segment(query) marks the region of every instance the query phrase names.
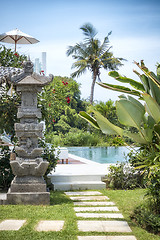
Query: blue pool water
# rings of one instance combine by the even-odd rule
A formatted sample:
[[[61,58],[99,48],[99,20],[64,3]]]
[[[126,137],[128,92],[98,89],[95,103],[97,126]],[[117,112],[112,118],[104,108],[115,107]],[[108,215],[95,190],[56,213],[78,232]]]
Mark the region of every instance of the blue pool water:
[[[131,151],[125,147],[67,147],[68,150],[70,154],[73,154],[80,157],[100,163],[114,163],[126,161],[125,155],[126,157],[129,152]]]

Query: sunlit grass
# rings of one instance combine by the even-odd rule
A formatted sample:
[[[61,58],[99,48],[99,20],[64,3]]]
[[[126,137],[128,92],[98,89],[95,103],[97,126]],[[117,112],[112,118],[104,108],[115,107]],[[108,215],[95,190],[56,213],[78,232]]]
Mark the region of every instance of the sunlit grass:
[[[51,206],[36,206],[8,205],[0,206],[0,220],[9,219],[26,219],[27,223],[18,231],[0,231],[0,239],[11,240],[42,240],[76,240],[78,235],[104,235],[104,233],[86,233],[78,232],[77,221],[83,218],[77,218],[73,208],[74,206],[72,201],[62,192],[57,191],[55,192],[51,192]],[[127,191],[121,190],[99,190],[105,195],[109,197],[111,201],[115,202],[116,205],[124,216],[126,221],[128,222],[133,231],[132,234],[136,236],[137,240],[158,240],[160,236],[156,236],[148,233],[144,230],[136,226],[136,224],[131,221],[129,217],[130,213],[134,207],[136,205],[143,201],[143,196],[146,191],[141,189],[139,190],[131,190]],[[40,220],[64,220],[65,224],[63,230],[59,232],[35,232],[35,227]],[[117,235],[117,233],[105,233],[105,235]],[[122,233],[118,234],[119,235],[123,235]],[[82,220],[87,220],[86,218]],[[124,235],[129,235],[128,233]]]
[[[146,192],[146,190],[145,189],[125,190],[110,190],[106,189],[108,190],[100,190],[103,194],[109,197],[111,201],[113,201],[119,209],[120,211],[123,215],[125,219],[128,223],[132,230],[134,235],[136,236],[137,240],[159,240],[160,238],[160,236],[148,233],[148,232],[140,227],[137,226],[130,218],[130,214],[136,206],[140,204],[143,200],[144,202],[144,196]]]

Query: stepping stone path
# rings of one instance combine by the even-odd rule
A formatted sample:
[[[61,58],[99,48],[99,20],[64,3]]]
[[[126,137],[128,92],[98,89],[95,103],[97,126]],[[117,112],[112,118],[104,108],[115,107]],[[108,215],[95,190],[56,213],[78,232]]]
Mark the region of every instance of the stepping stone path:
[[[135,240],[137,239],[133,236],[80,236],[79,235],[78,240]]]
[[[115,206],[113,208],[114,203],[112,202],[106,201],[110,199],[109,198],[105,196],[98,196],[102,194],[101,193],[96,191],[85,191],[81,192],[65,192],[66,196],[67,194],[71,200],[75,201],[74,205],[79,207],[74,207],[74,209],[78,218],[87,218],[87,220],[80,220],[77,221],[78,229],[80,232],[85,232],[114,233],[131,233],[132,231],[127,222],[125,221],[111,220],[113,219],[117,219],[121,218],[122,219],[124,218],[122,214],[120,213],[110,213],[111,211],[116,212],[120,210]],[[78,240],[136,240],[135,236],[130,235],[118,236],[119,235],[111,236],[100,236],[96,235],[98,236],[78,236]],[[99,218],[108,219],[110,220],[99,220]],[[98,220],[94,220],[92,219],[97,219]]]
[[[113,213],[76,213],[77,218],[78,217],[89,218],[115,218],[113,219],[118,218],[123,218],[123,215],[118,213],[119,214],[115,213],[111,214]]]
[[[65,192],[66,195],[72,195],[76,196],[77,195],[82,196],[80,195],[84,196],[85,194],[85,196],[90,195],[88,196],[97,195],[101,195],[103,194],[97,191],[91,191],[87,192],[86,193],[84,192],[74,192],[74,195],[73,192]]]
[[[0,223],[0,230],[8,230],[6,231],[10,230],[14,230],[16,231],[18,230],[23,226],[26,221],[27,220],[5,220],[1,222]]]
[[[99,211],[118,211],[120,210],[116,207],[74,207],[75,212],[79,212],[92,211],[94,212]]]
[[[81,201],[90,201],[94,200],[95,201],[100,201],[98,200],[102,201],[105,200],[109,200],[109,198],[105,196],[82,196],[84,197],[80,196],[76,196],[78,197],[70,197],[71,200],[75,200],[78,201],[76,200]]]
[[[62,229],[64,225],[64,221],[59,221],[61,220],[57,221],[59,220],[50,221],[44,220],[46,221],[40,221],[36,227],[35,230],[40,232],[41,231],[58,231],[62,230]]]
[[[96,206],[101,205],[106,206],[110,205],[108,206],[115,205],[115,203],[113,202],[74,202],[74,205],[81,206],[88,206],[93,205],[91,206]]]
[[[91,231],[98,232],[128,232],[126,233],[131,232],[131,231],[130,227],[129,227],[127,222],[123,221],[78,221],[78,228],[80,231],[87,232]]]
[[[78,230],[83,234],[83,232],[96,232],[96,235],[98,236],[78,236],[77,239],[80,240],[136,240],[135,236],[130,234],[132,231],[127,222],[123,220],[124,216],[120,213],[116,213],[120,210],[116,207],[114,202],[110,202],[108,197],[104,196],[100,192],[96,191],[79,191],[75,192],[64,192],[70,199],[74,201],[74,209],[76,213],[77,218],[79,218],[77,221]],[[64,225],[64,221],[56,220],[53,221],[49,220],[39,221],[35,229],[35,230],[39,232],[46,231],[61,231]],[[26,222],[26,220],[8,219],[0,222],[0,231],[5,231],[11,230],[16,231],[20,229]],[[103,236],[101,235],[107,233],[108,236]],[[124,234],[119,236],[118,233]],[[112,236],[108,234],[108,233],[112,233]],[[97,233],[101,233],[99,236]],[[99,219],[102,218],[102,220]]]

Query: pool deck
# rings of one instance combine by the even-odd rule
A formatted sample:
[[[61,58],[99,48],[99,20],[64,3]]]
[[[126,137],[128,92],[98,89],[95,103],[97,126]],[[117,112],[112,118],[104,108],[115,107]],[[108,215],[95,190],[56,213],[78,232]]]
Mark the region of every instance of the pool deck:
[[[86,164],[86,163],[81,161],[77,159],[79,157],[75,156],[72,156],[71,158],[70,153],[68,159],[68,164]],[[62,162],[62,161],[59,160],[58,163],[58,165],[63,163]],[[65,164],[66,164],[65,160],[64,163]]]
[[[54,190],[62,190],[93,189],[101,189],[106,187],[105,183],[101,180],[104,176],[108,174],[109,170],[109,168],[111,164],[102,164],[83,158],[76,156],[72,154],[69,154],[69,160],[68,164],[64,163],[65,164],[58,164],[55,168],[48,176],[51,180],[51,182],[54,186]]]
[[[68,156],[68,164],[93,164],[98,165],[96,164],[100,165],[98,164],[105,166],[105,165],[107,166],[114,165],[116,164],[112,163],[103,164],[89,160],[85,158],[80,157],[72,154],[68,154],[69,158]],[[63,163],[60,161],[59,160],[58,165]],[[66,164],[65,161],[64,164]]]
[[[65,175],[69,174],[73,175],[78,174],[76,175],[83,174],[88,174],[90,175],[91,173],[96,175],[101,173],[101,176],[106,176],[104,175],[108,174],[110,165],[116,165],[114,164],[102,164],[83,158],[82,158],[72,154],[69,154],[68,164],[64,163],[65,164],[60,163],[56,165],[55,171],[48,175],[51,175],[55,173],[58,174],[65,174]]]

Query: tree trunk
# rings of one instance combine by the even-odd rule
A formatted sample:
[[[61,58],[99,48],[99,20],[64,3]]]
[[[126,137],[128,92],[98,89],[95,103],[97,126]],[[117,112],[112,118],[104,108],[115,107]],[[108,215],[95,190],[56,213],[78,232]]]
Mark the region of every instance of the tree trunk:
[[[93,78],[91,88],[90,100],[90,104],[93,105],[93,102],[94,90],[96,79],[96,73],[93,73]]]

